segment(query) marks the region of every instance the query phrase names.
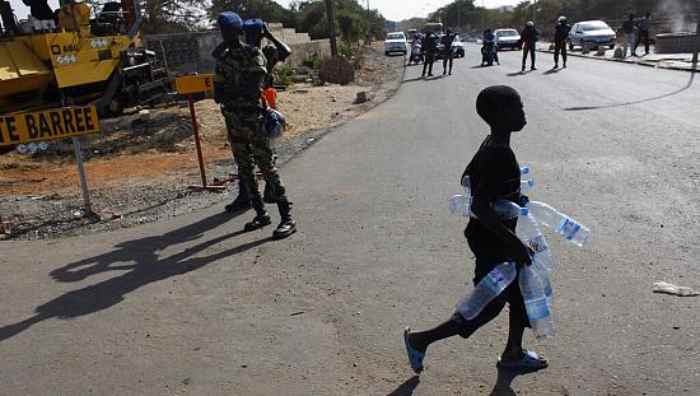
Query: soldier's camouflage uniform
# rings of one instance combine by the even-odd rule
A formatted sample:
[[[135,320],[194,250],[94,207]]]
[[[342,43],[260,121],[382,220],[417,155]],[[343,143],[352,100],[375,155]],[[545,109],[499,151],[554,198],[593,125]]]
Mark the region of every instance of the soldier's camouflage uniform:
[[[217,61],[215,72],[215,94],[217,101],[223,105],[222,112],[225,119],[229,140],[238,168],[239,176],[248,189],[253,207],[258,211],[263,205],[255,173],[255,165],[257,164],[271,190],[272,198],[277,202],[287,202],[286,193],[275,166],[274,155],[269,138],[258,131],[262,126],[264,108],[260,98],[267,72],[266,68],[267,60],[261,51],[255,47],[244,45],[238,48],[222,48],[220,52],[214,54]]]

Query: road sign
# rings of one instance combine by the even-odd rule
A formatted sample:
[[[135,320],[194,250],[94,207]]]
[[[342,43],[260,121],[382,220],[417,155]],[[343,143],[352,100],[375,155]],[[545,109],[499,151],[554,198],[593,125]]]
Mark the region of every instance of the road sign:
[[[213,81],[214,77],[213,74],[201,74],[197,75],[190,75],[177,77],[175,82],[177,92],[182,95],[188,95],[198,93],[213,91]]]
[[[0,146],[5,146],[23,144],[31,142],[61,139],[100,132],[100,125],[95,105],[80,107],[66,107],[37,112],[14,113],[0,116]]]

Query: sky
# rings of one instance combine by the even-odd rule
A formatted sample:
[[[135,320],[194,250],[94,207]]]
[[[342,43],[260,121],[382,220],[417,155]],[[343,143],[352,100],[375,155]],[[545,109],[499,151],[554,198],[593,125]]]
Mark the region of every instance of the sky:
[[[369,0],[370,4],[370,8],[379,10],[386,19],[394,21],[398,21],[414,17],[423,17],[441,7],[452,2],[452,0]],[[507,5],[517,5],[522,0],[475,0],[475,5],[491,8]],[[292,1],[290,0],[274,0],[279,3],[286,6]],[[367,0],[357,0],[360,4],[365,5]]]
[[[369,0],[370,4],[370,8],[379,10],[386,19],[397,21],[414,17],[425,17],[429,13],[444,5],[449,4],[452,0]],[[520,0],[475,0],[475,4],[480,6],[483,5],[490,8],[506,5],[514,5],[520,2]],[[28,8],[22,2],[22,0],[9,0],[18,18],[25,18],[29,12]],[[49,5],[54,9],[58,7],[58,0],[49,0]],[[279,3],[286,6],[292,1],[290,0],[274,0]],[[361,4],[365,5],[367,0],[358,0]]]

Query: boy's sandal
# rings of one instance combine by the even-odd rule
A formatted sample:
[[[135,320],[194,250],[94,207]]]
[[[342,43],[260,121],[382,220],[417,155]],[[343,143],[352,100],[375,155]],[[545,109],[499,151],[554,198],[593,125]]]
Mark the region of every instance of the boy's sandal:
[[[500,368],[516,370],[528,369],[533,370],[538,370],[543,369],[548,367],[548,363],[546,359],[539,357],[536,352],[530,351],[525,351],[521,359],[513,361],[504,361],[499,357],[497,365]]]
[[[409,339],[410,329],[408,326],[404,331],[403,337],[407,354],[411,367],[417,375],[424,370],[423,364],[423,360],[426,354],[417,350],[410,345]]]

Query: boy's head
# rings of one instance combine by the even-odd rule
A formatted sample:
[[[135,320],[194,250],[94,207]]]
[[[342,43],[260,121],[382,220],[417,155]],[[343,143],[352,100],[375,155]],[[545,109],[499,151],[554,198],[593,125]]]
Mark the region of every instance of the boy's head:
[[[499,133],[505,133],[516,132],[522,130],[526,124],[526,120],[522,102],[520,96],[516,90],[508,86],[491,86],[481,91],[477,98],[476,105],[477,112],[485,122],[489,124],[494,132]]]

